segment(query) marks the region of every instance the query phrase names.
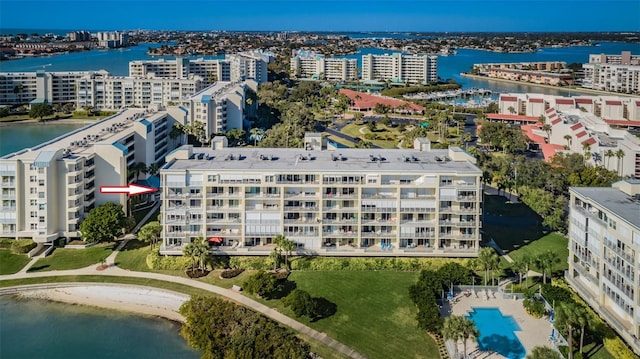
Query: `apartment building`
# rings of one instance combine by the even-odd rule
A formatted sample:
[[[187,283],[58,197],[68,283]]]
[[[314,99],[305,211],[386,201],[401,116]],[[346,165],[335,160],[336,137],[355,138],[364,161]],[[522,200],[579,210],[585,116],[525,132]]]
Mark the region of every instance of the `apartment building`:
[[[479,249],[481,221],[481,170],[475,166],[475,158],[459,148],[431,149],[428,139],[416,139],[413,149],[328,149],[320,134],[306,134],[304,148],[226,148],[224,138],[215,138],[212,148],[196,148],[183,146],[167,156],[167,164],[161,169],[163,242],[160,253],[180,256],[185,245],[198,236],[206,238],[215,254],[234,255],[267,255],[274,250],[274,239],[279,233],[297,243],[297,254],[340,256],[420,256],[475,257]]]
[[[129,37],[128,33],[119,32],[119,31],[108,32],[104,31],[105,32],[97,32],[95,37],[97,38],[98,42],[98,46],[105,48],[114,48],[125,47],[129,45]]]
[[[115,110],[132,106],[145,108],[151,105],[175,105],[206,87],[204,80],[198,76],[192,76],[185,78],[130,77],[112,76],[104,71],[98,71],[86,75],[75,82],[77,93],[75,97],[76,106],[80,109],[86,106],[101,110]]]
[[[297,78],[312,79],[323,79],[333,81],[345,81],[356,80],[358,76],[356,59],[336,58],[328,58],[323,55],[314,52],[300,51],[295,51],[290,61],[292,76]]]
[[[205,123],[205,130],[207,135],[214,133],[223,133],[235,128],[242,129],[245,116],[246,105],[246,93],[249,89],[257,92],[257,82],[252,80],[247,80],[242,82],[226,82],[220,81],[205,89],[182,101],[182,105],[189,110],[189,122],[197,121]]]
[[[640,93],[640,55],[633,55],[628,51],[624,51],[619,55],[593,54],[589,55],[589,63],[583,64],[584,76],[582,87],[591,89],[623,93],[636,94]]]
[[[268,52],[252,51],[249,51],[236,54],[227,55],[225,59],[207,59],[201,58],[192,60],[187,58],[177,58],[173,60],[164,60],[166,59],[131,61],[129,64],[129,75],[133,77],[182,78],[187,78],[193,76],[197,76],[201,77],[206,85],[210,85],[218,81],[229,81],[236,82],[251,79],[261,83],[267,82],[267,65],[272,58]]]
[[[566,274],[566,280],[571,286],[630,346],[636,353],[640,355],[640,315],[640,292],[638,283],[640,243],[640,180],[625,180],[613,184],[611,188],[570,187],[569,236],[569,268]]]
[[[81,222],[92,208],[107,202],[117,202],[127,208],[127,196],[123,194],[100,194],[100,186],[125,186],[136,179],[134,172],[127,170],[131,165],[138,162],[163,164],[166,154],[184,142],[184,138],[170,139],[168,134],[175,122],[186,123],[187,110],[177,107],[163,108],[133,109],[124,110],[115,115],[31,148],[0,157],[0,182],[2,186],[2,205],[0,209],[0,236],[12,238],[32,238],[39,243],[50,242],[60,237],[73,238],[81,237],[78,231]]]
[[[433,55],[404,55],[400,53],[393,53],[395,54],[375,55],[371,54],[362,56],[362,80],[378,80],[405,83],[425,84],[438,81],[437,69],[438,57]]]
[[[566,69],[566,62],[525,62],[521,63],[497,63],[473,64],[473,73],[493,78],[497,78],[523,82],[560,86],[569,85],[573,84],[574,76],[570,70]]]
[[[41,70],[34,72],[12,72],[0,73],[0,105],[16,105],[29,103],[34,100],[45,101],[51,104],[75,102],[75,92],[77,81],[91,73],[86,71],[54,72],[47,72]]]

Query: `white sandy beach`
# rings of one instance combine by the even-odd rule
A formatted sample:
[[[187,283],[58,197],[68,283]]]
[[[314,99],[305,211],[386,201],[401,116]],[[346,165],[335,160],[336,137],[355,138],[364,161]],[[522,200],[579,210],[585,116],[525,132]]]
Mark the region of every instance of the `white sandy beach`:
[[[97,284],[75,285],[61,284],[47,288],[40,286],[33,289],[24,286],[17,294],[23,298],[35,298],[80,305],[85,305],[118,310],[153,316],[157,316],[175,321],[184,322],[184,318],[179,313],[180,306],[190,297],[180,293],[139,286]]]

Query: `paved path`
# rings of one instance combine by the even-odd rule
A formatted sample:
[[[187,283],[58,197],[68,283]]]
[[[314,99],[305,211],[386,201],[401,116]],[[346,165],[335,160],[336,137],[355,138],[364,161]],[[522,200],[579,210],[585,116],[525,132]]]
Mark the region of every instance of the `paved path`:
[[[232,290],[186,278],[179,277],[156,273],[140,272],[125,270],[115,266],[113,262],[118,252],[129,239],[125,239],[112,254],[108,258],[109,267],[101,271],[96,270],[97,264],[80,269],[43,272],[25,273],[30,265],[24,266],[23,271],[10,275],[4,275],[0,276],[0,280],[57,276],[76,275],[97,275],[131,277],[150,279],[154,279],[186,285],[208,291],[223,296],[243,305],[253,309],[289,327],[320,342],[349,357],[362,359],[366,357],[347,346],[329,337],[324,333],[319,332],[281,313],[276,310],[247,297],[238,292]]]

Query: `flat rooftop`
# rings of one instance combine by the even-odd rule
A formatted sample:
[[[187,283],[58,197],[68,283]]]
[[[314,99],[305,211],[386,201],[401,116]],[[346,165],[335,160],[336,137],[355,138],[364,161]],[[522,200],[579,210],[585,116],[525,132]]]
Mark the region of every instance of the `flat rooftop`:
[[[640,200],[634,200],[633,197],[616,188],[604,187],[571,187],[572,191],[587,199],[612,213],[614,213],[621,218],[630,223],[637,228],[640,228]]]
[[[133,123],[144,121],[152,122],[168,114],[164,111],[154,112],[148,112],[143,109],[126,109],[114,115],[60,136],[31,148],[26,149],[1,157],[4,159],[19,158],[23,160],[32,160],[36,158],[41,151],[55,151],[63,149],[69,149],[71,154],[75,155],[93,153],[92,146],[99,144],[112,144],[130,133],[133,129]]]
[[[421,151],[409,149],[359,149],[317,150],[307,151],[301,148],[226,148],[220,149],[194,148],[191,158],[187,160],[179,159],[169,162],[162,170],[187,170],[240,171],[267,173],[277,171],[306,172],[331,171],[360,173],[364,171],[381,173],[385,172],[436,173],[448,172],[472,175],[481,175],[481,170],[472,163],[467,161],[454,161],[449,158],[449,149],[436,149],[429,151]]]

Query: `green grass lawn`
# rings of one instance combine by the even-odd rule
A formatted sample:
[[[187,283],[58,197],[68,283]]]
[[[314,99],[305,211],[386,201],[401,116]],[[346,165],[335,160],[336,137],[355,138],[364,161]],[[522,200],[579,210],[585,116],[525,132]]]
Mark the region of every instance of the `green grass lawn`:
[[[335,305],[335,314],[312,323],[305,317],[298,320],[357,350],[369,358],[439,358],[437,345],[426,333],[418,329],[415,318],[416,309],[408,296],[408,287],[416,281],[418,276],[418,272],[366,271],[295,271],[288,277],[299,288],[307,291],[314,297],[324,298]],[[264,301],[268,305],[273,306],[286,315],[294,316],[288,308],[284,308],[279,300]]]
[[[154,206],[150,206],[150,207],[139,210],[135,210],[133,211],[133,215],[136,221],[136,223],[139,223],[149,212],[153,207]],[[157,221],[158,216],[160,213],[160,207],[158,207],[145,223],[145,224],[149,222],[156,221]]]
[[[106,259],[111,254],[117,243],[106,243],[102,244],[98,244],[92,247],[84,249],[74,249],[56,248],[50,256],[38,260],[27,272],[61,270],[77,269],[86,267],[90,265],[100,263],[102,259]]]
[[[0,249],[0,275],[14,274],[22,269],[30,260],[25,254],[16,254],[8,250],[4,249]]]
[[[483,207],[485,214],[513,217],[520,217],[524,216],[529,217],[539,217],[536,213],[523,203],[510,203],[508,197],[493,195],[485,195],[483,201]]]
[[[560,234],[554,233],[548,233],[539,239],[535,240],[520,248],[514,251],[509,253],[510,257],[515,260],[525,255],[529,256],[531,258],[536,258],[541,254],[549,250],[558,254],[561,263],[557,263],[554,267],[554,272],[563,271],[568,269],[568,264],[567,259],[569,255],[568,244],[568,239]],[[533,270],[538,270],[537,266],[534,266]]]

